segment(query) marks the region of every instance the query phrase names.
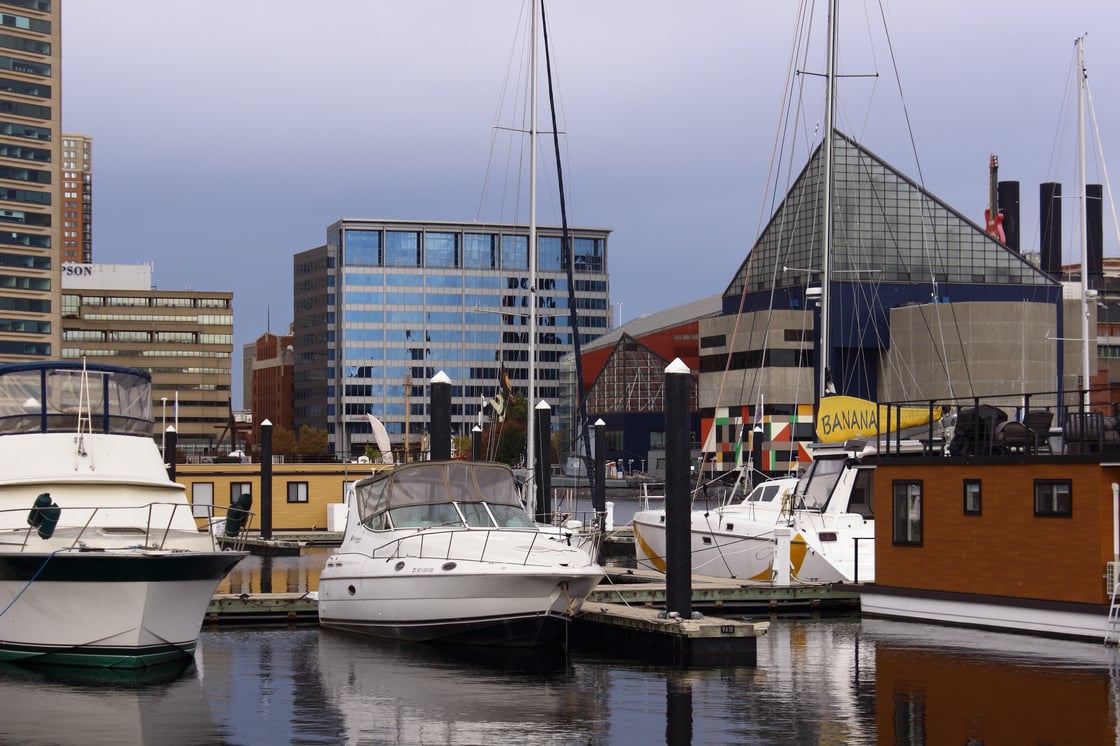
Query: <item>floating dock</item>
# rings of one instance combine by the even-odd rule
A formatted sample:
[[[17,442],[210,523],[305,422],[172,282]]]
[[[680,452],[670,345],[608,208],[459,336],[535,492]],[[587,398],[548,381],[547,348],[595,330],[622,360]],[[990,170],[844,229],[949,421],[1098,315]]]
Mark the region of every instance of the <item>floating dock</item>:
[[[757,653],[757,638],[766,633],[770,622],[707,617],[697,613],[688,620],[653,608],[585,601],[583,611],[571,622],[570,641],[575,647],[672,666],[702,666],[740,664],[755,664]]]

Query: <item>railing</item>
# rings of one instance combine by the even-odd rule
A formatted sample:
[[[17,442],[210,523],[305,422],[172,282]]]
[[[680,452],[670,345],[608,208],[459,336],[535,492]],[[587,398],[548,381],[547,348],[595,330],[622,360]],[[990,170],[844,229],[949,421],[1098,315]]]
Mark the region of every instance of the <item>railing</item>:
[[[956,456],[1053,455],[1120,452],[1120,385],[1110,385],[1072,391],[1048,391],[965,397],[947,397],[935,400],[886,401],[888,424],[903,407],[942,407],[943,420],[901,432],[882,434],[868,438],[881,454],[905,454],[904,438],[918,439],[925,447],[925,454]]]
[[[373,549],[368,556],[387,561],[411,558],[471,562],[498,562],[529,567],[547,567],[555,564],[555,555],[549,556],[551,548],[545,542],[560,543],[565,547],[571,546],[572,537],[567,534],[527,529],[456,527],[443,529],[424,529],[408,536],[396,538]],[[530,542],[525,548],[514,547],[513,538],[524,538]],[[582,566],[594,565],[594,560],[590,557]],[[491,542],[494,536],[500,537],[499,541]],[[575,567],[567,563],[565,567]],[[534,562],[534,556],[540,557]]]
[[[245,535],[255,514],[235,507],[155,502],[136,506],[70,506],[53,504],[41,505],[37,503],[30,508],[12,508],[0,510],[0,524],[11,525],[10,531],[22,537],[20,551],[26,551],[34,547],[32,536],[45,540],[57,539],[56,544],[69,542],[68,550],[86,542],[91,549],[105,549],[134,547],[160,551],[165,550],[173,537],[208,537],[211,551],[220,551],[223,547],[238,550],[243,548]],[[213,531],[215,525],[225,526],[225,520],[214,516],[223,513],[242,519],[237,535],[229,536]],[[182,510],[190,513],[193,529],[175,527],[176,517],[182,515]],[[207,531],[200,530],[194,520],[205,520]],[[135,519],[140,511],[146,514],[142,524]],[[127,515],[126,520],[114,520],[114,516]],[[205,510],[205,515],[197,515],[198,510]],[[119,539],[121,543],[111,543],[113,539]],[[11,521],[11,514],[20,517]]]

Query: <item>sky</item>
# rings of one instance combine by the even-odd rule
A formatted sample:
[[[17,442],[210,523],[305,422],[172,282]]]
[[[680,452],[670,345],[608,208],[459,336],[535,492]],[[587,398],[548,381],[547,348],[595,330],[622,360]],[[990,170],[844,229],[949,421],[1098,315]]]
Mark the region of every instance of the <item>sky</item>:
[[[234,292],[234,407],[241,407],[240,349],[265,332],[285,333],[292,318],[292,256],[325,243],[327,225],[341,218],[529,222],[524,144],[526,81],[525,0],[338,0],[313,4],[288,0],[64,0],[62,15],[63,130],[93,136],[93,252],[98,263],[151,263],[156,287]],[[825,9],[792,0],[567,0],[546,4],[569,225],[609,228],[610,297],[617,322],[723,292],[789,180],[773,169],[775,142],[800,143],[783,149],[783,168],[801,169],[822,117]],[[1076,193],[1075,39],[1083,34],[1094,114],[1088,141],[1120,175],[1120,44],[1120,3],[1110,0],[1064,2],[841,0],[839,34],[838,126],[963,214],[982,224],[988,201],[988,156],[998,154],[1000,178],[1021,181],[1022,249],[1038,251],[1038,183],[1061,180],[1066,196]],[[560,224],[550,135],[541,137],[538,214],[540,224]],[[781,118],[794,49],[797,59],[800,116]],[[1109,203],[1105,204],[1105,256],[1120,255]],[[1067,261],[1077,261],[1073,213],[1064,220]],[[538,129],[552,131],[542,81]],[[1107,180],[1093,155],[1086,172],[1089,183]]]

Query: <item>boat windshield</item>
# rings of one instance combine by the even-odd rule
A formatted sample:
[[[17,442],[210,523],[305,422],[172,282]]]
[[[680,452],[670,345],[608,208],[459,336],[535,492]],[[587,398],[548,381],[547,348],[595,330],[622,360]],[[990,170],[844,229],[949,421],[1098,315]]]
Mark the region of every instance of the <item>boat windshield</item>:
[[[823,510],[827,504],[845,467],[845,458],[817,458],[812,463],[808,471],[799,485],[799,495],[802,507],[809,510]]]
[[[150,378],[142,371],[124,368],[83,369],[80,365],[60,363],[0,365],[0,434],[72,431],[78,430],[80,418],[83,426],[94,432],[151,436],[153,422]]]
[[[491,527],[528,527],[534,525],[520,502],[512,472],[502,464],[459,461],[409,463],[361,481],[354,487],[360,519],[368,528],[451,526]]]

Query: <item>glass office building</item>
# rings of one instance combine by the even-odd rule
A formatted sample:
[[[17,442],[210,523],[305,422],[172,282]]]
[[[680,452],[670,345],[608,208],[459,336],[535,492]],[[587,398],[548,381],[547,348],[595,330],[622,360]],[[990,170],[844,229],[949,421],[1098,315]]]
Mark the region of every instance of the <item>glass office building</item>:
[[[440,370],[452,379],[452,431],[463,436],[487,416],[485,401],[496,394],[503,369],[516,392],[527,394],[529,382],[531,303],[535,296],[537,333],[535,377],[535,401],[559,401],[561,357],[574,349],[572,310],[581,343],[590,342],[610,327],[607,229],[570,228],[571,253],[563,251],[560,228],[538,228],[536,293],[531,293],[528,227],[522,225],[346,219],[329,226],[326,245],[296,255],[294,269],[295,394],[294,425],[326,429],[334,453],[360,454],[373,440],[368,414],[384,422],[395,450],[422,451],[429,428],[429,381]]]

